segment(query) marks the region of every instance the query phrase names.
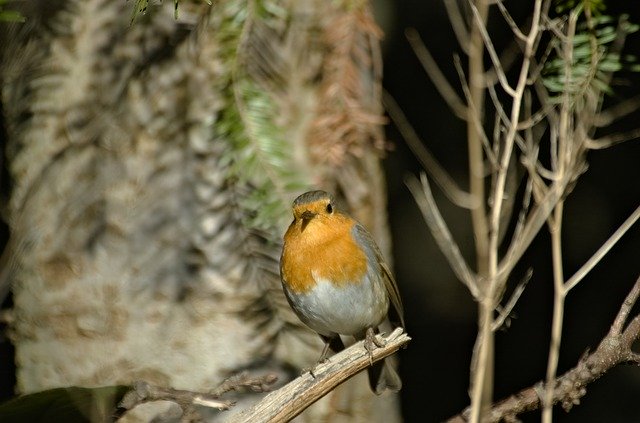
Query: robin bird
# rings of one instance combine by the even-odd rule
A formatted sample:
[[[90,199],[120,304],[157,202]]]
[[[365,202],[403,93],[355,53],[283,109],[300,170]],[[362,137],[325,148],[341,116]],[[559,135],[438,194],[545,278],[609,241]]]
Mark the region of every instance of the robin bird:
[[[358,340],[365,339],[365,346],[370,351],[378,344],[375,338],[379,326],[387,317],[394,326],[404,326],[402,305],[397,285],[378,247],[370,234],[363,226],[348,215],[338,210],[331,195],[320,190],[303,193],[292,202],[294,219],[285,234],[280,266],[281,279],[284,291],[290,305],[302,322],[319,334],[325,343],[320,362],[327,358],[330,349],[334,354],[345,348],[339,335],[353,336]],[[401,389],[401,381],[395,370],[383,360],[372,365],[368,368],[370,386],[373,392],[380,394],[387,389],[396,392]]]

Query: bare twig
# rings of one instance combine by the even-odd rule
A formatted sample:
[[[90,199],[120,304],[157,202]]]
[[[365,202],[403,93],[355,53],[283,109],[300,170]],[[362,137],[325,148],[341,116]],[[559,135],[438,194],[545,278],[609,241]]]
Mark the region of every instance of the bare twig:
[[[470,291],[474,298],[479,299],[479,290],[476,276],[470,270],[439,211],[431,192],[426,174],[422,173],[420,182],[413,176],[408,177],[405,182],[415,199],[430,230],[440,249],[444,254],[457,277]]]
[[[514,39],[507,46],[500,54],[499,60],[503,71],[506,72],[510,70],[522,53],[521,43]],[[492,67],[485,73],[485,87],[494,86],[499,83],[496,69]]]
[[[617,334],[617,335],[622,334],[624,325],[628,319],[630,313],[638,298],[640,294],[640,277],[636,282],[627,296],[624,301],[617,315],[611,328],[610,333]]]
[[[436,183],[451,202],[463,208],[471,208],[476,206],[477,201],[466,192],[460,188],[454,180],[425,146],[412,126],[409,122],[399,106],[390,94],[384,91],[383,96],[383,103],[389,115],[402,135],[409,147],[421,163],[424,168],[434,179]]]
[[[444,4],[449,17],[449,20],[451,24],[458,42],[463,52],[468,54],[469,50],[469,32],[467,29],[458,4],[457,0],[444,0]]]
[[[496,3],[503,17],[510,27],[515,36],[519,39],[525,41],[526,37],[519,28],[513,19],[501,0],[497,0]]]
[[[553,218],[549,218],[549,230],[551,234],[552,260],[553,273],[554,297],[551,336],[549,348],[546,378],[546,389],[543,395],[543,404],[542,423],[552,423],[554,386],[552,382],[556,379],[563,325],[564,307],[566,292],[564,288],[564,274],[562,260],[562,252],[561,235],[563,216],[563,201],[559,201],[554,210]]]
[[[500,329],[511,313],[521,295],[524,291],[533,274],[533,271],[530,267],[522,279],[517,285],[507,303],[499,312],[498,318],[493,322],[492,329],[494,331]]]
[[[483,126],[484,110],[484,77],[485,73],[484,62],[484,45],[475,20],[471,20],[467,47],[469,80],[467,82],[461,69],[460,61],[458,55],[454,56],[454,63],[459,74],[463,89],[467,89],[468,114],[467,123],[467,135],[469,179],[470,194],[478,200],[478,206],[471,209],[471,218],[476,250],[477,273],[484,277],[487,272],[486,266],[488,251],[488,229],[486,211],[485,179],[483,149],[489,157],[493,154],[486,138]],[[479,14],[482,21],[486,22],[488,15],[489,4],[484,2],[479,2]]]
[[[484,42],[486,48],[492,61],[498,79],[504,91],[513,97],[516,95],[516,91],[511,87],[502,68],[499,57],[496,52],[491,39],[486,29],[484,21],[480,15],[476,6],[470,2],[470,7],[473,13],[476,23]]]
[[[522,256],[548,218],[557,203],[564,193],[569,179],[566,177],[558,181],[555,181],[547,190],[544,196],[533,209],[527,218],[520,236],[511,243],[504,258],[501,261],[498,268],[498,277],[503,278],[507,276]]]
[[[480,154],[484,151],[488,159],[494,168],[497,166],[497,159],[486,134],[481,120],[482,112],[482,105],[479,109],[474,99],[474,95],[465,78],[464,72],[458,55],[454,55],[454,65],[459,77],[464,95],[469,105],[468,110],[467,124],[469,128],[468,131],[474,131],[475,135],[481,143],[482,147]],[[479,166],[480,177],[484,178],[484,171],[482,171],[482,166]],[[478,195],[478,202],[482,197]],[[478,203],[479,206],[483,204]]]
[[[134,383],[131,390],[125,394],[118,406],[120,414],[130,410],[143,403],[163,400],[173,402],[179,405],[184,413],[192,413],[195,406],[197,405],[220,410],[229,410],[234,404],[234,402],[221,400],[218,395],[169,388],[152,385],[143,381],[139,381]]]
[[[576,405],[581,397],[585,395],[588,384],[598,379],[608,371],[619,364],[632,362],[640,365],[640,356],[631,349],[633,345],[640,337],[640,315],[634,316],[623,331],[623,329],[632,308],[640,294],[640,279],[639,277],[621,307],[615,320],[610,330],[593,353],[584,355],[573,369],[556,378],[553,383],[554,387],[552,400],[554,404],[560,403],[567,410]],[[536,410],[541,406],[540,393],[545,391],[546,387],[540,382],[521,391],[493,405],[486,417],[486,422],[515,421],[517,416],[525,412]],[[470,406],[461,413],[448,420],[449,423],[461,423],[469,421],[471,410]]]
[[[144,381],[138,381],[133,384],[130,391],[125,394],[119,404],[113,418],[118,418],[128,411],[143,403],[158,401],[169,401],[177,404],[182,410],[183,416],[188,416],[189,421],[193,420],[198,421],[203,420],[197,410],[197,406],[212,408],[222,411],[229,410],[236,402],[220,399],[222,395],[230,391],[248,389],[253,392],[267,392],[277,380],[277,375],[270,373],[257,377],[250,377],[247,373],[243,372],[226,380],[215,389],[210,392],[200,392],[157,386]]]
[[[620,143],[640,138],[640,127],[629,131],[621,133],[617,133],[606,136],[601,137],[597,139],[587,139],[585,143],[585,147],[593,150],[604,149]]]
[[[640,217],[640,205],[635,210],[611,236],[594,254],[565,284],[565,291],[567,292],[574,288],[597,264],[619,240],[635,223]]]
[[[636,96],[620,102],[600,112],[593,122],[596,127],[605,127],[615,121],[636,111],[640,108],[640,96]]]
[[[513,123],[509,127],[504,141],[504,145],[493,196],[494,200],[489,222],[490,233],[489,244],[489,251],[492,256],[490,258],[489,268],[492,274],[492,280],[497,281],[498,269],[498,262],[497,255],[498,249],[499,221],[501,213],[502,203],[503,197],[505,193],[505,187],[508,165],[510,161],[517,130],[517,125],[515,124],[519,119],[522,100],[527,78],[530,63],[530,59],[533,54],[533,48],[536,38],[540,36],[539,31],[539,26],[541,6],[542,0],[536,0],[534,7],[534,14],[530,32],[527,38],[523,60],[518,81],[513,97],[513,101],[510,120]]]
[[[405,31],[405,35],[410,44],[415,54],[432,81],[435,87],[454,113],[455,115],[464,120],[468,117],[466,107],[440,69],[421,39],[417,31],[413,28],[409,28]]]
[[[489,86],[488,91],[493,104],[496,111],[496,114],[500,121],[504,122],[504,127],[506,128],[510,127],[512,123],[506,113],[501,103],[493,86]],[[515,141],[521,150],[525,151],[525,141],[520,134],[516,132],[515,137]],[[517,128],[519,129],[522,127],[518,123]],[[497,143],[495,145],[499,146],[501,144]]]
[[[284,422],[292,419],[313,403],[325,395],[341,383],[368,367],[372,361],[376,362],[394,353],[410,341],[410,337],[399,328],[386,337],[377,336],[384,346],[374,349],[370,354],[364,345],[364,341],[360,341],[347,349],[337,354],[315,367],[313,371],[314,376],[307,372],[283,387],[265,396],[259,403],[239,414],[231,417],[229,421],[233,423],[246,422],[258,423],[267,422]]]

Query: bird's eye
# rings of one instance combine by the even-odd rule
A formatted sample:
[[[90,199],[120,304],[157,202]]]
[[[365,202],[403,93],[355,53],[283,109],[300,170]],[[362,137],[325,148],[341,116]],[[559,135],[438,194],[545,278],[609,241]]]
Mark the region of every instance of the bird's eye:
[[[331,214],[333,212],[333,208],[331,204],[332,203],[328,203],[326,207],[326,209],[327,213]]]

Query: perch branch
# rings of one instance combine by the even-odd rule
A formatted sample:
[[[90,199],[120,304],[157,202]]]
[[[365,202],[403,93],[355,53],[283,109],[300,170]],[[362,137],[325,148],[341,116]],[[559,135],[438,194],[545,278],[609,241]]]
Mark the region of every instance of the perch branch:
[[[259,403],[239,414],[230,418],[230,423],[250,422],[257,423],[272,423],[289,421],[299,414],[309,406],[343,382],[369,366],[371,361],[375,362],[389,356],[407,344],[412,339],[399,328],[386,337],[377,336],[385,346],[373,349],[370,356],[362,340],[347,349],[333,356],[313,369],[314,376],[307,372],[281,388],[265,396]]]

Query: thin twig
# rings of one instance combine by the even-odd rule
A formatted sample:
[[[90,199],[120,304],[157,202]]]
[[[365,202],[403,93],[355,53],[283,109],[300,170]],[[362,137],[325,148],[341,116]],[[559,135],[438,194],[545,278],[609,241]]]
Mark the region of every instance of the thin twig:
[[[501,0],[497,0],[496,3],[502,15],[505,20],[509,25],[512,31],[517,38],[521,40],[526,41],[526,37],[519,28],[506,8]]]
[[[610,331],[611,334],[618,335],[622,334],[624,325],[627,321],[632,308],[635,305],[640,294],[640,277],[638,279],[625,299],[615,319]]]
[[[440,249],[447,259],[451,267],[458,278],[470,291],[474,298],[479,299],[479,292],[477,284],[477,279],[473,274],[466,263],[442,216],[439,211],[431,192],[426,174],[422,172],[421,177],[421,183],[413,176],[408,177],[405,182],[419,207],[426,222]]]
[[[495,88],[492,86],[488,86],[488,91],[493,104],[496,111],[496,114],[503,123],[505,128],[511,127],[512,123],[506,113],[503,106],[498,97]],[[515,140],[519,148],[523,151],[526,150],[525,141],[520,134],[516,132],[515,136]],[[501,144],[497,143],[497,147]],[[518,125],[518,129],[521,127]],[[496,154],[494,151],[494,155]]]
[[[469,50],[469,32],[467,29],[458,4],[457,0],[444,0],[444,4],[451,24],[460,47],[465,54],[468,54]]]
[[[470,7],[473,13],[476,23],[484,42],[486,48],[494,66],[497,77],[504,91],[513,97],[516,95],[516,91],[510,86],[501,64],[498,56],[493,45],[493,43],[487,31],[484,23],[481,17],[476,6],[470,2]]]
[[[467,119],[467,124],[473,127],[482,144],[483,150],[487,156],[493,167],[497,166],[497,159],[486,134],[482,123],[480,119],[481,113],[477,108],[473,99],[470,88],[465,78],[464,72],[458,55],[454,55],[454,65],[459,77],[464,95],[469,105],[468,108],[469,115]],[[484,178],[484,172],[481,172],[481,173]]]
[[[522,48],[517,40],[512,40],[506,48],[501,52],[499,57],[500,63],[504,72],[508,72],[515,63],[517,59],[521,56]],[[485,80],[484,87],[495,86],[499,82],[496,70],[493,67],[487,71],[485,75]]]
[[[413,28],[409,28],[405,31],[405,35],[411,46],[416,56],[429,76],[435,87],[456,116],[463,120],[467,119],[467,108],[464,104],[440,69],[423,42],[418,32]]]
[[[404,114],[402,110],[393,97],[385,90],[383,93],[383,103],[389,115],[402,135],[409,147],[425,169],[433,178],[436,183],[451,202],[463,208],[472,208],[476,206],[477,201],[468,193],[461,189],[455,181],[441,165],[426,147]]]
[[[565,291],[567,292],[574,288],[599,262],[619,240],[636,222],[640,217],[640,205],[635,210],[622,224],[609,238],[594,254],[565,284]]]
[[[521,295],[524,291],[533,274],[533,271],[530,267],[522,279],[517,285],[507,303],[500,311],[498,318],[493,322],[492,329],[494,332],[501,328],[511,313]]]
[[[640,138],[640,127],[635,129],[621,133],[617,133],[606,136],[601,137],[597,139],[587,139],[585,143],[585,147],[589,149],[596,150],[608,148],[614,145],[624,142]]]
[[[594,126],[599,127],[605,127],[609,125],[613,122],[636,111],[640,108],[640,95],[625,100],[610,107],[600,112],[593,122]]]
[[[540,18],[541,0],[536,0],[534,7],[534,15],[532,21],[531,31],[527,39],[523,60],[517,85],[513,97],[513,101],[510,120],[512,123],[509,128],[504,141],[504,147],[498,171],[497,180],[493,196],[494,201],[489,222],[490,234],[489,251],[493,256],[490,261],[490,270],[495,273],[491,274],[493,280],[498,280],[495,278],[498,274],[498,262],[497,258],[499,227],[499,221],[501,213],[502,202],[505,191],[505,187],[508,165],[510,161],[517,130],[517,126],[514,122],[518,122],[521,109],[520,107],[525,87],[531,57],[533,54],[533,45],[535,40],[539,35],[539,24]]]
[[[558,181],[555,181],[548,189],[545,195],[538,203],[528,217],[521,234],[509,247],[504,257],[501,261],[498,267],[498,274],[497,278],[501,280],[507,276],[524,253],[548,218],[558,201],[564,193],[569,178],[566,177]]]
[[[133,385],[131,390],[125,394],[123,398],[118,405],[118,410],[117,415],[121,415],[141,404],[156,401],[170,401],[178,404],[185,414],[190,414],[196,405],[221,410],[228,410],[234,405],[234,401],[229,401],[221,400],[218,395],[170,388],[153,385],[143,381],[137,381]]]
[[[533,48],[536,38],[540,36],[539,31],[540,16],[542,1],[536,0],[534,7],[534,13],[530,32],[527,38],[523,60],[518,81],[513,99],[510,121],[512,122],[504,141],[504,149],[501,160],[494,192],[494,203],[491,211],[490,226],[490,269],[493,273],[491,278],[497,283],[503,281],[515,264],[514,259],[518,259],[525,250],[517,251],[515,246],[520,245],[522,241],[526,241],[527,247],[546,219],[560,197],[560,191],[564,191],[564,186],[558,186],[550,192],[551,196],[548,203],[539,207],[533,212],[530,220],[531,226],[525,229],[523,234],[528,236],[523,240],[519,240],[510,246],[509,250],[504,260],[512,261],[507,266],[499,265],[503,269],[499,269],[497,256],[498,246],[499,224],[508,167],[510,161],[517,130],[515,122],[519,120],[521,105],[531,58],[533,54]],[[517,252],[516,256],[509,253]],[[535,212],[541,212],[537,216]],[[508,268],[508,272],[502,272]],[[533,221],[534,216],[538,219]],[[544,220],[540,220],[544,215]]]

